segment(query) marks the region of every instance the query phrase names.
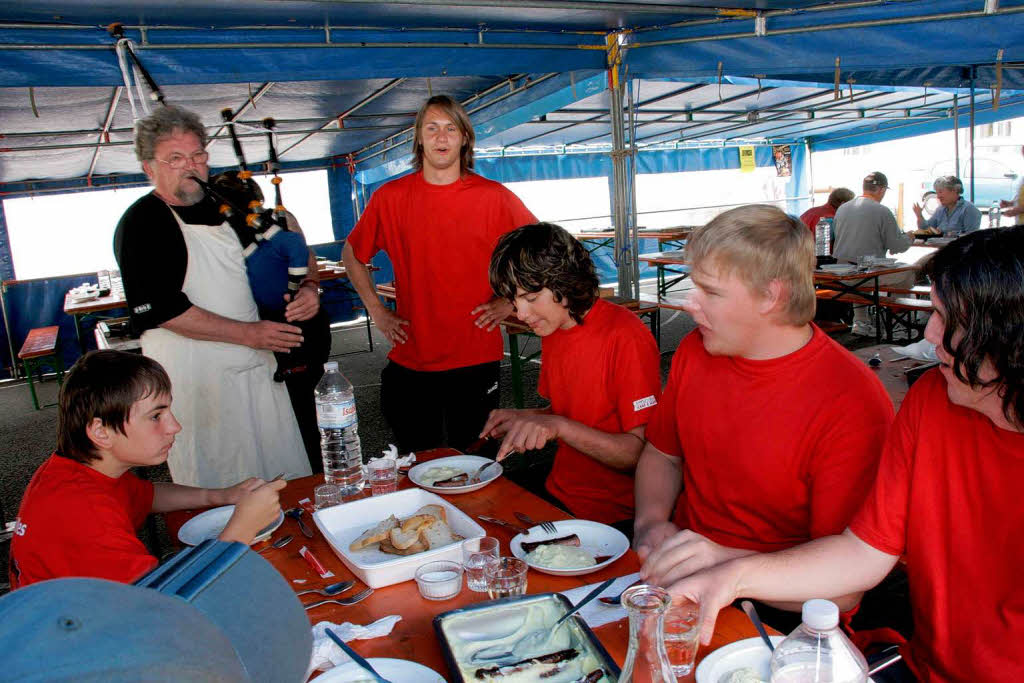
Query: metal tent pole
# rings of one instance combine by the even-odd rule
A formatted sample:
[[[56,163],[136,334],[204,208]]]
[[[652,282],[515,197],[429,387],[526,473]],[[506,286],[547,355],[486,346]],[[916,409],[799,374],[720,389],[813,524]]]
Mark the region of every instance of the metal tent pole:
[[[607,50],[610,104],[610,119],[612,138],[612,178],[613,184],[612,211],[614,222],[614,259],[617,270],[619,296],[629,296],[633,289],[633,272],[629,265],[632,260],[624,260],[621,256],[633,251],[630,246],[627,210],[627,180],[625,162],[626,155],[623,104],[624,94],[624,85],[620,75],[622,56],[619,34],[610,34],[607,38]]]
[[[975,115],[976,111],[975,92],[975,87],[976,69],[972,66],[970,70],[970,101],[969,120],[970,128],[969,132],[970,186],[970,200],[973,205],[975,199]]]
[[[0,310],[2,314],[4,329],[7,340],[11,363],[10,367],[11,371],[11,377],[16,379],[19,375],[19,366],[17,362],[13,346],[12,331],[9,322],[8,314],[6,306],[6,297],[7,287],[6,283],[0,283]]]
[[[639,275],[639,241],[638,234],[639,228],[636,201],[636,187],[637,161],[635,141],[636,129],[635,103],[633,95],[633,80],[627,83],[628,101],[629,129],[629,176],[628,181],[630,245],[630,264],[631,276],[633,281],[632,298],[638,301],[640,296]]]
[[[959,139],[959,128],[958,95],[954,92],[953,99],[953,125],[955,162],[954,171],[955,175],[959,176],[962,172],[960,166]]]

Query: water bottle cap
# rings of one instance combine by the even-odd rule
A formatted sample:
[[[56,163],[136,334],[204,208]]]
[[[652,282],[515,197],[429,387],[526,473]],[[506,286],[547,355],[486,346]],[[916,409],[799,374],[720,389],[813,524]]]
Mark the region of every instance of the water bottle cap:
[[[839,614],[838,607],[831,601],[820,599],[813,599],[805,602],[802,608],[802,621],[810,628],[819,631],[829,630],[834,628],[838,625],[839,619]]]
[[[338,361],[329,361],[324,364],[324,368],[325,372],[338,371]]]

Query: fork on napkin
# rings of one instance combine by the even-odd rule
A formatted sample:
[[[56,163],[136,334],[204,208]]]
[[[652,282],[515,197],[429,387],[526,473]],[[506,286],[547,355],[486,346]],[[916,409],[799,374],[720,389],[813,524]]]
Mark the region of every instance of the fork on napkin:
[[[346,642],[359,639],[369,639],[389,635],[395,626],[402,617],[398,615],[390,615],[365,626],[351,623],[334,624],[328,621],[319,622],[312,627],[313,643],[309,672],[319,669],[327,669],[344,664],[352,660],[326,635],[326,629],[330,628]]]

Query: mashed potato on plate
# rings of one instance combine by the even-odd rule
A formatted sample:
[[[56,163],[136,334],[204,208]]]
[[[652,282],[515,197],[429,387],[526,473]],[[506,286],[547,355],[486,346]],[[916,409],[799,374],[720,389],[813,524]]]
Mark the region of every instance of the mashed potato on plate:
[[[558,569],[572,569],[596,566],[595,558],[580,547],[551,544],[539,546],[525,556],[527,561],[532,564]]]

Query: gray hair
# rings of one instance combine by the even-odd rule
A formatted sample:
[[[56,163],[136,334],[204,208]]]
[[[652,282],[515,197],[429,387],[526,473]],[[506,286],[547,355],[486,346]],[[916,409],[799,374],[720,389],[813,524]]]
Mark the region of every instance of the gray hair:
[[[175,106],[160,106],[151,115],[136,122],[134,135],[135,139],[134,147],[137,158],[140,162],[148,161],[155,158],[155,148],[162,139],[170,136],[177,132],[194,133],[204,148],[207,143],[207,136],[206,131],[198,116],[192,112]]]
[[[959,194],[963,194],[963,185],[961,180],[955,176],[949,175],[945,176],[942,176],[936,179],[933,184],[933,188],[937,190],[941,188],[943,189],[955,191]]]

